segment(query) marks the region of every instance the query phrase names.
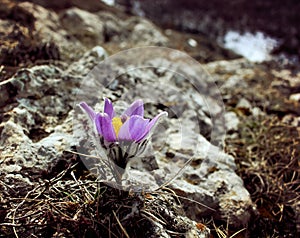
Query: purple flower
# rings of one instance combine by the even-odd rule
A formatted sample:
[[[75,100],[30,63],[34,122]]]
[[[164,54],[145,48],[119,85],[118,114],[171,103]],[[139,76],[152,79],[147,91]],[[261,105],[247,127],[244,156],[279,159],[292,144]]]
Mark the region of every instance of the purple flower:
[[[81,102],[79,105],[88,115],[92,121],[96,128],[97,133],[102,136],[105,141],[110,142],[122,142],[120,141],[134,142],[138,143],[143,141],[146,138],[161,116],[167,115],[167,112],[162,112],[152,119],[152,120],[144,118],[144,106],[142,100],[137,100],[131,104],[127,110],[120,116],[116,116],[112,103],[109,99],[105,98],[104,113],[96,113],[86,102]]]

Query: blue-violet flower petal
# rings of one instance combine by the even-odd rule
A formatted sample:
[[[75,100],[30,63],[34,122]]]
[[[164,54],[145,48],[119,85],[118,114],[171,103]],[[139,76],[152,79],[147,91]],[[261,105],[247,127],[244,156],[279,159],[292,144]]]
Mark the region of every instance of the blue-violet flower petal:
[[[135,141],[135,143],[144,132],[150,120],[149,119],[145,119],[142,117],[138,115],[133,115],[124,123],[120,129],[119,135],[118,136],[118,140],[123,141]]]
[[[143,133],[137,140],[137,142],[141,142],[147,135],[148,137],[148,135],[158,121],[162,116],[166,116],[169,114],[165,111],[160,113],[150,121],[146,127]]]
[[[141,99],[137,100],[131,104],[127,110],[122,114],[125,115],[129,117],[133,116],[134,115],[138,115],[143,117],[144,115],[144,105],[142,100]]]
[[[103,136],[104,140],[105,140],[108,142],[114,142],[116,141],[116,137],[113,125],[112,126],[112,121],[108,114],[104,113],[102,114],[97,114],[96,117],[95,122],[98,133]]]
[[[85,113],[87,113],[89,117],[92,121],[94,121],[96,116],[96,113],[90,106],[89,107],[87,103],[83,102],[82,101],[79,105]]]
[[[105,100],[104,109],[104,113],[105,113],[111,118],[113,118],[115,115],[114,109],[111,101],[107,98],[103,99]]]

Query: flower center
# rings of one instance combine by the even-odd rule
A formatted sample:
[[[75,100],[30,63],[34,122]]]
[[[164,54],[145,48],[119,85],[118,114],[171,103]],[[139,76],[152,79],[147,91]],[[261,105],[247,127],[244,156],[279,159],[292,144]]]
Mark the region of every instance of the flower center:
[[[123,122],[121,118],[119,117],[115,117],[112,119],[112,124],[117,138],[119,133],[121,127],[123,124]]]

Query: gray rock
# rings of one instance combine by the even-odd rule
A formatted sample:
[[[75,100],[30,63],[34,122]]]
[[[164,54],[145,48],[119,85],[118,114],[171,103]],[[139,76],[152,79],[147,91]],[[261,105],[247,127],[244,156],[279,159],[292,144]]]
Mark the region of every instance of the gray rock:
[[[237,117],[236,113],[232,112],[229,112],[225,113],[225,115],[226,127],[228,131],[237,131],[238,129],[239,122],[239,118]]]
[[[221,136],[225,129],[215,125],[216,117],[224,119],[223,127],[226,123],[226,116],[222,115],[224,111],[217,97],[218,89],[212,85],[209,77],[205,79],[205,74],[200,67],[196,67],[177,51],[178,55],[170,50],[152,48],[140,48],[142,54],[137,58],[138,50],[126,52],[126,60],[120,55],[114,56],[105,61],[90,73],[88,77],[88,84],[83,83],[80,88],[80,97],[76,100],[84,100],[91,103],[104,96],[109,97],[114,100],[118,99],[116,103],[116,110],[120,113],[126,106],[124,101],[129,103],[138,98],[144,98],[146,105],[146,116],[151,117],[158,113],[157,107],[162,104],[169,113],[169,117],[164,119],[152,136],[154,154],[159,168],[148,171],[138,166],[127,167],[127,184],[137,187],[153,190],[166,183],[174,190],[195,202],[182,200],[188,214],[193,220],[212,215],[217,219],[229,219],[229,224],[234,226],[241,227],[248,223],[253,206],[249,193],[243,186],[243,181],[235,173],[236,166],[233,157],[226,154],[219,148],[209,142],[215,139],[211,136]],[[238,122],[236,115],[227,114],[235,119],[234,125],[227,125],[235,130]],[[96,105],[97,110],[102,111],[103,103]],[[209,135],[205,138],[207,127],[210,131]],[[147,174],[143,178],[140,169]],[[184,168],[185,164],[191,159],[191,163]],[[192,78],[199,74],[203,78]],[[107,72],[103,71],[108,68],[112,70]],[[199,121],[203,122],[199,128]]]
[[[71,8],[62,13],[60,19],[62,25],[68,32],[70,34],[76,38],[81,42],[88,46],[92,46],[103,43],[104,39],[104,25],[102,21],[96,15],[80,9],[78,8]]]
[[[131,28],[131,33],[129,38],[129,42],[136,46],[145,46],[149,45],[164,46],[168,41],[167,37],[165,37],[155,25],[149,21],[145,19],[137,17],[131,17],[126,23],[126,24],[130,30]]]
[[[191,218],[196,220],[204,217],[208,214],[217,214],[216,218],[228,218],[231,225],[239,227],[244,226],[249,220],[253,205],[249,193],[244,187],[241,178],[236,175],[234,171],[236,169],[233,157],[227,155],[216,147],[214,147],[206,140],[202,136],[198,135],[198,140],[197,151],[191,164],[186,167],[181,176],[170,183],[170,187],[179,193],[196,202],[183,200],[187,213]],[[172,141],[172,143],[167,145],[168,151],[176,155],[171,159],[178,162],[170,164],[163,154],[160,155],[165,164],[159,166],[167,168],[154,171],[154,176],[159,183],[165,179],[172,179],[182,167],[182,163],[186,162],[191,157],[187,153],[189,148],[185,145],[178,146],[181,143],[174,143],[174,138],[180,137],[168,132],[169,137],[167,141]],[[194,132],[189,132],[190,138],[197,137],[197,135],[190,135]],[[213,208],[217,212],[212,212]],[[199,203],[204,204],[199,206]]]
[[[287,82],[292,88],[296,89],[300,87],[300,75],[299,73],[295,74],[293,74],[290,70],[286,69],[281,69],[283,70],[272,70],[272,72],[271,72],[274,76],[275,77],[280,79],[279,82],[277,80],[274,82],[281,83],[280,87],[281,86]]]
[[[104,31],[105,37],[107,41],[116,41],[124,32],[125,25],[123,21],[121,19],[114,15],[109,12],[103,11],[101,11],[96,13],[100,20],[103,22],[104,26]]]
[[[73,72],[73,64],[66,70],[57,67],[53,65],[41,65],[30,68],[21,69],[11,78],[2,83],[3,94],[9,95],[13,89],[14,98],[9,97],[9,100],[16,101],[12,110],[10,104],[5,104],[6,116],[8,119],[0,124],[0,147],[3,152],[1,156],[3,159],[2,170],[8,172],[19,171],[23,168],[37,167],[41,169],[45,169],[53,159],[57,158],[63,151],[77,144],[72,135],[72,114],[71,110],[74,105],[74,89],[81,79],[80,75],[74,76],[67,71]],[[89,64],[89,58],[87,53],[84,63]],[[80,72],[85,74],[85,71]]]
[[[244,88],[248,86],[247,82],[244,80],[255,76],[255,70],[254,72],[255,65],[252,63],[244,59],[235,59],[237,60],[225,61],[226,60],[217,61],[209,63],[204,66],[208,71],[208,72],[212,74],[215,80],[222,86],[219,87],[224,88],[230,90],[230,89],[238,87]]]
[[[258,107],[253,107],[251,110],[253,116],[256,117],[262,116],[266,114]]]
[[[23,2],[17,5],[21,9],[22,9],[32,15],[35,19],[34,24],[34,31],[33,33],[37,35],[38,39],[42,39],[42,41],[47,42],[54,42],[59,48],[61,55],[63,59],[77,59],[79,55],[86,51],[85,46],[79,41],[75,39],[70,40],[68,37],[69,33],[61,26],[59,16],[53,11],[46,9],[41,6],[28,2]]]
[[[296,94],[291,94],[289,98],[289,100],[297,102],[300,102],[300,93],[294,93]]]
[[[161,31],[161,30],[148,20],[138,17],[130,17],[127,19],[119,19],[115,17],[111,17],[110,15],[99,12],[98,17],[104,21],[104,27],[107,40],[107,44],[116,48],[123,49],[127,49],[132,47],[149,46],[166,46],[169,40]]]
[[[191,223],[187,237],[208,237],[208,229],[199,232],[194,221],[211,215],[218,219],[229,220],[230,225],[243,226],[249,221],[252,204],[249,194],[244,187],[241,179],[236,175],[234,158],[226,154],[217,146],[223,143],[226,127],[226,117],[221,95],[213,80],[198,63],[181,52],[164,48],[148,47],[135,49],[107,58],[107,52],[98,44],[103,42],[105,35],[109,36],[111,44],[117,44],[119,48],[148,45],[165,45],[168,40],[151,22],[134,16],[120,23],[116,18],[99,13],[93,14],[74,8],[61,13],[60,18],[56,13],[30,3],[23,3],[19,6],[24,8],[36,18],[35,27],[42,40],[56,42],[62,54],[69,59],[79,58],[70,64],[40,65],[18,70],[16,74],[7,80],[0,83],[1,95],[1,103],[5,117],[0,126],[1,174],[19,173],[22,169],[33,167],[44,169],[65,151],[76,145],[80,151],[82,144],[86,153],[96,154],[95,148],[89,145],[92,141],[85,124],[86,118],[75,104],[81,101],[86,101],[100,112],[103,107],[102,96],[108,97],[114,102],[116,111],[120,112],[134,100],[140,98],[144,99],[146,117],[152,118],[162,110],[167,110],[170,116],[159,124],[152,136],[153,155],[156,163],[152,161],[150,166],[133,165],[127,168],[127,183],[142,187],[146,184],[151,191],[166,183],[174,190],[188,199],[182,201],[190,220],[182,215],[183,224]],[[231,68],[223,62],[216,66],[219,70],[227,70],[229,76],[235,74],[238,66],[246,62],[237,61],[230,64]],[[30,184],[30,178],[24,178],[24,184]],[[93,48],[83,55],[86,48]],[[236,128],[236,123],[228,127]],[[240,68],[239,73],[245,72]],[[109,19],[106,24],[104,19]]]
[[[238,108],[246,109],[250,110],[252,109],[252,105],[251,104],[247,99],[243,98],[241,98],[236,106]]]

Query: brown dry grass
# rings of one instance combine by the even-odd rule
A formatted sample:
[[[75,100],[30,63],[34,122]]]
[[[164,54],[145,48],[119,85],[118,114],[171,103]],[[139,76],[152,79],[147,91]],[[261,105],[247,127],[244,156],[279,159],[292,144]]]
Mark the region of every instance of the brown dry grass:
[[[236,161],[239,167],[238,172],[243,179],[246,187],[250,193],[253,200],[257,207],[257,214],[249,228],[250,237],[297,237],[299,234],[299,201],[300,192],[299,188],[300,184],[299,166],[300,150],[300,140],[298,128],[282,123],[276,116],[267,116],[259,119],[248,117],[242,118],[238,138],[234,139],[228,139],[227,144],[227,151],[236,157]]]
[[[47,169],[47,171],[23,171],[24,175],[29,173],[35,184],[29,185],[13,177],[9,182],[0,176],[0,237],[12,237],[16,238],[33,237],[108,237],[112,238],[145,237],[158,237],[161,229],[173,237],[184,237],[186,232],[194,225],[180,218],[185,214],[175,193],[169,189],[163,188],[149,193],[143,192],[123,191],[109,186],[99,181],[86,170],[79,157],[72,153],[67,152]]]

